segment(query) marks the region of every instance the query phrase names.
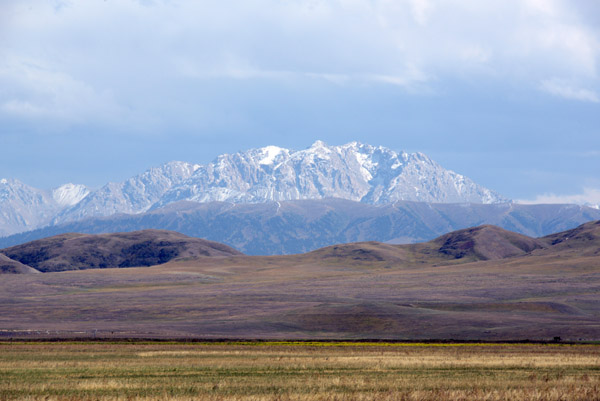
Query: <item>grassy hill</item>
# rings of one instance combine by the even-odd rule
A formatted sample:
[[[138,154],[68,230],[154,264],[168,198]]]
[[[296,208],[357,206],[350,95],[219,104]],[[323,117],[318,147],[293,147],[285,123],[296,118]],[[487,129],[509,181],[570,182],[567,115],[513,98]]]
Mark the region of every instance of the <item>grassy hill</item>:
[[[55,236],[4,249],[1,251],[8,257],[22,264],[43,272],[119,267],[149,266],[162,264],[176,258],[208,257],[241,255],[241,253],[228,246],[218,243],[197,238],[190,237],[174,232],[163,230],[145,230],[136,232],[95,235],[70,233]]]

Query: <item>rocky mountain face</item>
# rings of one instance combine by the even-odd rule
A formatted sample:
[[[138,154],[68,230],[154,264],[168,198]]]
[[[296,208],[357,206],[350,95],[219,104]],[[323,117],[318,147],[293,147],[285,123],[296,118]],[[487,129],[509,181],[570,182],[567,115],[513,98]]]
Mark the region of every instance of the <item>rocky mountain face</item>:
[[[89,191],[84,185],[67,184],[49,191],[34,188],[14,179],[0,179],[0,236],[9,235],[16,232],[26,231],[49,224],[56,215],[62,210],[78,203],[88,195]]]
[[[478,185],[468,178],[443,168],[422,153],[409,154],[404,152],[399,153],[383,147],[376,147],[355,142],[340,146],[329,146],[318,140],[308,149],[297,151],[271,146],[239,153],[221,155],[212,163],[202,166],[187,180],[169,189],[153,207],[157,208],[183,199],[198,202],[225,201],[236,203],[253,203],[307,199],[339,198],[373,204],[382,204],[402,200],[443,203],[497,203],[508,201],[498,194]]]
[[[247,254],[258,255],[270,255],[300,253],[335,244],[363,241],[377,241],[395,244],[427,241],[452,231],[485,224],[491,224],[532,237],[538,237],[570,229],[588,221],[600,219],[600,210],[577,205],[521,205],[509,203],[499,204],[438,204],[404,201],[380,205],[375,205],[339,199],[323,199],[273,202],[250,204],[235,204],[227,202],[177,202],[162,208],[139,214],[92,218],[49,227],[0,239],[0,248],[7,247],[62,233],[76,232],[85,233],[106,233],[147,229],[166,229],[227,244]]]
[[[143,212],[147,210],[162,197],[167,190],[182,183],[191,176],[201,166],[188,163],[175,161],[167,163],[159,167],[149,169],[143,173],[120,183],[109,183],[61,211],[53,218],[52,223],[56,224],[69,221],[74,221],[89,217],[107,216],[119,213],[133,214]]]
[[[500,195],[475,183],[467,177],[445,169],[422,153],[411,154],[354,142],[340,146],[329,146],[318,140],[308,149],[297,151],[272,146],[219,156],[211,163],[202,165],[180,162],[171,162],[154,168],[120,183],[109,183],[97,190],[90,192],[85,186],[68,184],[51,191],[38,190],[15,180],[0,180],[0,235],[8,235],[44,226],[121,213],[136,214],[159,208],[183,200],[203,203],[217,201],[236,203],[259,203],[291,200],[337,198],[378,205],[404,200],[411,201],[445,203],[476,203],[491,204],[508,201]]]

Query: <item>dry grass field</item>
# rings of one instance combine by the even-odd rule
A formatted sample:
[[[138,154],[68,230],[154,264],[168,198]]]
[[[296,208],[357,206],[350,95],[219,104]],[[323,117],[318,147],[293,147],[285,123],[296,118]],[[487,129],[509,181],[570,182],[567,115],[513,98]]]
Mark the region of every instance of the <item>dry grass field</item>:
[[[2,276],[0,283],[0,339],[21,338],[156,338],[179,339],[195,338],[296,339],[447,339],[500,341],[524,339],[550,341],[557,335],[564,341],[600,341],[600,265],[596,256],[573,258],[538,256],[452,265],[387,266],[382,262],[314,259],[301,255],[284,257],[242,257],[223,259],[184,260],[154,267],[119,269],[96,269],[80,271]]]
[[[333,345],[329,343],[213,343],[6,343],[0,343],[0,400],[332,400],[600,400],[600,345],[452,344],[345,343]]]

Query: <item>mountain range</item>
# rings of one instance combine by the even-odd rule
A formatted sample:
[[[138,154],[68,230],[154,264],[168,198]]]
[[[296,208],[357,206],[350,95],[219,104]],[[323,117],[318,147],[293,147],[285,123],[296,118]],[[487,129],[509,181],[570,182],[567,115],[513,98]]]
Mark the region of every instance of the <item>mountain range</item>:
[[[155,210],[179,201],[205,202],[256,203],[311,199],[340,198],[375,205],[389,204],[398,201],[410,201],[440,203],[475,203],[492,204],[509,201],[501,195],[477,184],[467,177],[445,169],[422,153],[397,152],[387,148],[353,142],[340,146],[328,146],[320,140],[306,149],[298,151],[272,146],[219,156],[212,162],[204,165],[175,161],[148,170],[143,173],[119,183],[109,183],[96,190],[91,190],[82,185],[67,184],[53,190],[39,190],[13,179],[0,179],[0,235],[5,236],[46,226],[76,221],[86,218],[109,216],[120,213],[135,214]]]
[[[452,204],[400,201],[388,204],[374,205],[342,199],[328,199],[236,204],[228,202],[215,202],[201,203],[186,201],[176,202],[161,208],[138,214],[119,214],[111,216],[90,218],[51,226],[7,237],[0,239],[0,248],[7,247],[54,235],[73,232],[93,234],[154,229],[164,229],[227,244],[246,254],[257,255],[271,255],[300,253],[335,244],[362,241],[377,241],[397,244],[427,241],[451,231],[484,224],[492,224],[525,235],[538,237],[573,228],[588,221],[600,219],[600,210],[578,205],[523,205],[511,203],[487,204]]]

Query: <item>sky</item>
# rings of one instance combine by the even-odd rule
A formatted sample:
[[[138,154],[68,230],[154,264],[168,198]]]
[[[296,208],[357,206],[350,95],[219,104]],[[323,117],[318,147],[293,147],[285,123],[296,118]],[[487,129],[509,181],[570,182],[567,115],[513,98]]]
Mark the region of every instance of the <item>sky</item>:
[[[411,152],[421,151],[442,165],[512,199],[529,202],[600,203],[600,2],[593,0],[203,0],[1,0],[0,9],[0,178],[16,178],[32,186],[49,189],[71,181],[96,188],[110,181],[121,181],[172,159],[206,164],[220,154],[270,145],[303,150],[319,139],[333,146],[355,141]]]

